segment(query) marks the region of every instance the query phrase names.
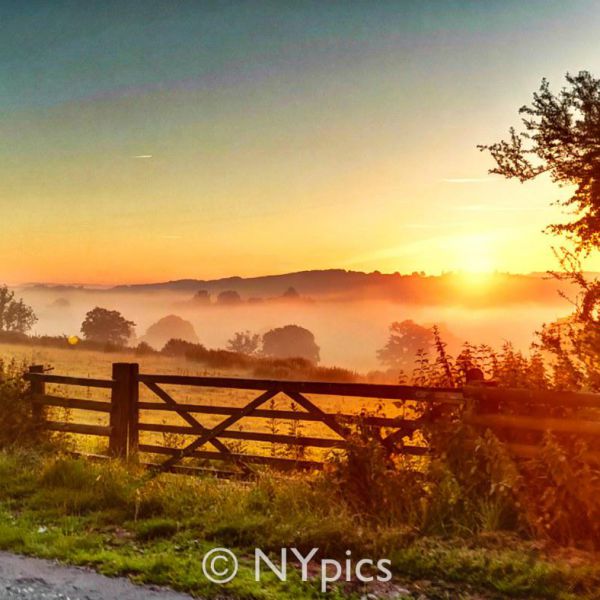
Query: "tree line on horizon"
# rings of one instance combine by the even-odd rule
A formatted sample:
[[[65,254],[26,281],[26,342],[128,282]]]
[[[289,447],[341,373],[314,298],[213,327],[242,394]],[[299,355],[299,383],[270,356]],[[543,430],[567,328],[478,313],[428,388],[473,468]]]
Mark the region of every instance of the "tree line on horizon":
[[[476,368],[490,381],[503,387],[519,387],[541,389],[582,389],[583,377],[572,361],[548,361],[549,354],[539,343],[533,345],[529,357],[517,350],[507,341],[499,352],[484,344],[477,345],[465,342],[455,358],[448,352],[446,339],[449,333],[436,326],[425,327],[411,320],[390,323],[388,341],[375,353],[385,371],[372,371],[365,376],[368,381],[394,381],[400,384],[434,387],[459,387],[464,384],[467,371]],[[331,380],[354,381],[361,378],[357,373],[336,367],[310,370],[320,362],[320,349],[312,332],[297,325],[288,325],[272,329],[261,336],[248,330],[235,332],[224,350],[212,350],[197,342],[178,337],[182,325],[188,325],[194,331],[190,323],[174,315],[162,319],[148,329],[163,323],[168,331],[174,334],[158,349],[143,341],[131,348],[127,343],[133,338],[135,323],[125,318],[119,311],[96,307],[87,313],[81,327],[85,348],[108,350],[130,349],[138,356],[157,354],[184,358],[218,368],[251,368],[257,376],[278,376],[296,378],[301,375],[317,375]],[[33,324],[35,317],[22,302],[11,297],[11,311],[23,310],[31,318],[19,322]],[[42,336],[41,343],[58,342],[63,346],[70,338]],[[11,329],[4,327],[0,331],[19,333],[19,327],[11,324]],[[0,298],[10,297],[0,293]],[[273,364],[269,360],[280,361]]]
[[[214,303],[210,291],[203,289],[198,290],[192,298],[192,303],[201,306],[208,306],[212,305],[221,306],[233,306],[242,304],[245,302],[249,304],[257,304],[269,301],[276,301],[280,300],[291,301],[299,300],[302,298],[298,291],[293,286],[289,286],[280,296],[271,297],[266,299],[261,297],[252,296],[244,300],[238,291],[234,290],[223,290],[217,294]]]

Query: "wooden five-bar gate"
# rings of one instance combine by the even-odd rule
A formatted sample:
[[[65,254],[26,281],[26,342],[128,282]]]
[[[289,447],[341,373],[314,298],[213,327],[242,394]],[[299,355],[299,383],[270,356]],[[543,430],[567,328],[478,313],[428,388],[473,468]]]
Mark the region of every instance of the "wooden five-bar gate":
[[[494,430],[516,456],[531,457],[537,454],[544,431],[582,435],[593,440],[592,448],[600,442],[600,394],[499,389],[482,385],[467,386],[461,389],[367,384],[269,380],[149,374],[140,373],[138,363],[114,363],[111,379],[71,377],[45,372],[42,366],[31,366],[26,377],[30,382],[33,417],[40,426],[52,431],[108,437],[108,456],[127,458],[133,455],[163,456],[162,461],[145,463],[159,470],[193,472],[219,461],[235,465],[238,473],[250,473],[254,464],[264,464],[279,468],[322,469],[325,451],[344,449],[357,425],[370,428],[387,451],[417,456],[429,453],[424,437],[419,434],[427,420],[447,418],[462,410],[473,425]],[[181,402],[176,392],[183,390],[210,390],[245,391],[255,394],[240,405],[227,401],[216,403]],[[320,435],[284,434],[271,430],[248,430],[238,427],[250,419],[295,423],[306,422],[320,425]],[[77,411],[108,414],[108,424],[89,424],[68,420],[59,421],[48,417],[46,407],[59,407]],[[48,392],[48,385],[110,390],[110,398],[103,400],[60,396]],[[232,442],[275,445],[303,449],[292,458],[232,447]],[[178,444],[140,442],[140,434],[158,436],[180,436]],[[142,415],[175,414],[180,424],[148,422]],[[322,409],[321,398],[342,400],[342,410],[333,412]],[[274,398],[284,396],[293,407],[282,409],[273,405]],[[352,411],[343,408],[352,403],[350,399],[363,401],[360,409]],[[305,458],[304,449],[316,449],[320,456]],[[146,388],[151,393],[152,401],[142,399],[140,392]],[[600,453],[591,452],[589,457],[600,462]],[[208,425],[203,421],[206,416],[218,422]]]

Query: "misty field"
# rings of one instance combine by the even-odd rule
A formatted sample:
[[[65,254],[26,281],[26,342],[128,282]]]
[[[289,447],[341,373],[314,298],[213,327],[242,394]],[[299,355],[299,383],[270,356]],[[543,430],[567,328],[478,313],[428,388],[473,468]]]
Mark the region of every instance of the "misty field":
[[[171,313],[191,322],[201,344],[209,348],[224,348],[235,332],[249,330],[261,335],[273,328],[295,323],[312,331],[320,348],[321,364],[351,369],[363,373],[381,367],[375,352],[384,345],[392,322],[410,319],[424,326],[438,325],[442,327],[451,352],[456,352],[464,342],[485,343],[498,348],[506,341],[511,341],[518,349],[526,351],[542,324],[553,321],[569,312],[569,306],[552,288],[534,301],[521,300],[507,305],[501,304],[499,285],[489,288],[485,282],[456,283],[475,304],[456,303],[451,296],[436,295],[425,301],[406,300],[358,299],[344,301],[316,298],[314,302],[282,302],[246,303],[230,306],[197,306],[190,302],[191,294],[158,292],[119,293],[111,291],[56,291],[32,288],[24,288],[19,293],[34,309],[39,319],[31,333],[37,335],[81,335],[80,328],[87,312],[97,306],[119,310],[125,317],[134,321],[136,336],[140,339],[152,324]],[[494,300],[491,304],[477,304],[479,298]],[[68,300],[68,306],[55,306],[59,299]]]

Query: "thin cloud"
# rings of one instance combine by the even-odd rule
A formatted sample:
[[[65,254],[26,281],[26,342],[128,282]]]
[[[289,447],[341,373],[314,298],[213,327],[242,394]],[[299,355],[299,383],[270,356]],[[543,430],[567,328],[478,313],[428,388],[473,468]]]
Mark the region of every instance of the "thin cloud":
[[[539,207],[529,205],[527,206],[512,206],[497,204],[499,205],[483,204],[475,204],[471,205],[455,206],[453,210],[475,212],[510,212],[533,211],[539,210]]]
[[[139,155],[134,155],[133,158],[138,159],[148,159],[153,157],[153,155],[149,154],[143,154]]]
[[[399,227],[409,229],[435,229],[444,228],[448,227],[449,223],[407,223],[403,224],[400,224]]]
[[[441,181],[445,183],[458,184],[465,184],[490,183],[498,180],[494,178],[443,178]]]

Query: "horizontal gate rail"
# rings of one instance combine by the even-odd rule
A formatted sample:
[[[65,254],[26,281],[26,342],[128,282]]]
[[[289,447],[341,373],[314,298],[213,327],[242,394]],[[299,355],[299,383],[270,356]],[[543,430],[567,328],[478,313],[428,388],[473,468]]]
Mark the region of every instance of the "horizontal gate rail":
[[[37,405],[59,407],[70,409],[75,409],[98,412],[110,413],[111,407],[111,403],[108,401],[99,401],[71,398],[66,398],[58,396],[47,395],[32,398],[33,405]]]
[[[112,389],[115,384],[114,380],[88,378],[74,377],[50,374],[42,372],[33,372],[31,371],[24,375],[26,381],[43,383],[60,384],[87,387]]]
[[[310,436],[298,436],[267,433],[251,431],[237,431],[225,431],[219,434],[219,438],[266,442],[271,443],[277,443],[289,445],[308,446],[324,448],[343,448],[348,446],[347,441],[343,439],[326,438],[322,438]],[[205,431],[197,428],[163,424],[141,424],[138,430],[143,431],[163,433],[174,433],[184,435],[199,435]]]
[[[362,423],[375,426],[386,427],[408,426],[412,423],[416,423],[417,420],[404,420],[400,418],[353,414],[335,413],[335,418],[343,423]],[[282,410],[257,409],[245,418],[277,419],[318,422],[322,419],[317,415],[300,411]],[[197,413],[221,415],[234,415],[240,413],[241,407],[221,406],[190,404],[180,404],[188,413]],[[139,410],[164,411],[177,411],[173,407],[153,402],[139,402]]]
[[[92,425],[66,422],[45,421],[45,427],[47,430],[60,432],[71,433],[86,435],[109,437],[113,428],[109,426]]]
[[[542,432],[553,432],[581,434],[600,436],[600,421],[563,418],[555,418],[533,417],[517,415],[483,414],[485,415],[475,415],[467,417],[467,422],[476,425],[492,428],[505,428],[525,430],[530,430]]]
[[[426,402],[434,402],[452,404],[462,404],[463,400],[462,391],[455,388],[431,388],[412,386],[374,384],[352,383],[313,382],[282,380],[269,380],[234,378],[208,377],[199,377],[168,375],[140,374],[138,379],[144,383],[168,384],[185,386],[265,391],[276,389],[283,393],[294,392],[306,394],[358,397],[368,399],[415,400]]]
[[[463,391],[465,396],[473,399],[522,405],[535,405],[559,407],[583,407],[600,408],[600,394],[595,393],[521,389],[480,386],[464,386]]]
[[[189,451],[189,456],[193,458],[231,462],[242,461],[246,463],[263,464],[285,469],[315,469],[319,470],[323,468],[323,462],[304,460],[297,460],[289,458],[282,458],[269,456],[245,454],[224,454],[219,452],[196,450]],[[179,460],[180,451],[176,449],[160,446],[140,444],[139,449],[143,452],[168,455],[175,460]],[[173,463],[166,466],[164,464],[158,465],[158,470],[168,470],[177,464]]]

